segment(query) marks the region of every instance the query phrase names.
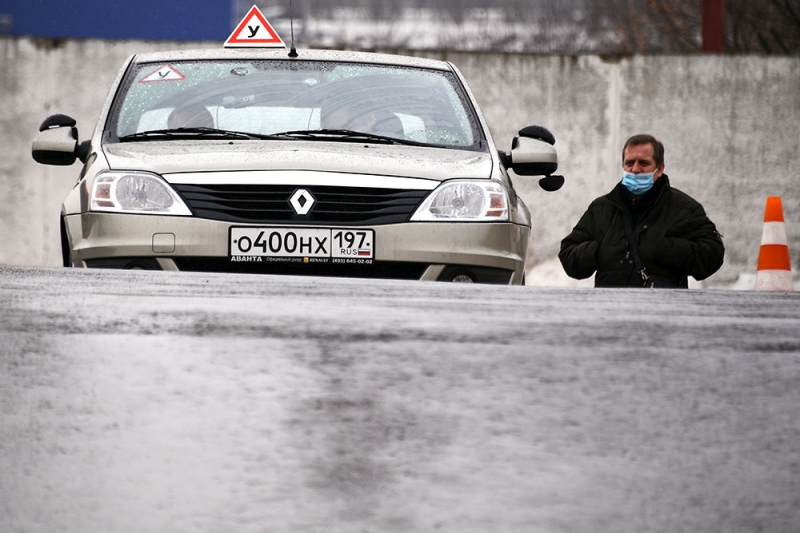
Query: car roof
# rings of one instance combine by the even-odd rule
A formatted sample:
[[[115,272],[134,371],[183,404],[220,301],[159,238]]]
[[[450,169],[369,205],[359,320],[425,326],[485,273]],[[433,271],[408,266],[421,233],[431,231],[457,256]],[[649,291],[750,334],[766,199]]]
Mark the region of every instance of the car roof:
[[[204,60],[266,60],[289,59],[289,50],[284,48],[251,48],[241,49],[223,48],[213,49],[179,50],[137,54],[132,59],[138,63]],[[432,59],[381,53],[306,49],[301,49],[297,51],[298,56],[295,60],[311,60],[318,61],[370,63],[431,69],[447,71],[453,70],[449,62]]]

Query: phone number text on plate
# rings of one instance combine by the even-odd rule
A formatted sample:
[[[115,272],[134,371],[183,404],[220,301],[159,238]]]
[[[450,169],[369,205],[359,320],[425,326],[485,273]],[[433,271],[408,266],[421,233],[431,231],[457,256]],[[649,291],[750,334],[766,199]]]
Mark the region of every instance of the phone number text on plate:
[[[371,259],[374,255],[374,231],[370,229],[356,230],[321,228],[281,228],[259,227],[230,227],[229,249],[231,257],[244,256],[299,258],[352,258]]]

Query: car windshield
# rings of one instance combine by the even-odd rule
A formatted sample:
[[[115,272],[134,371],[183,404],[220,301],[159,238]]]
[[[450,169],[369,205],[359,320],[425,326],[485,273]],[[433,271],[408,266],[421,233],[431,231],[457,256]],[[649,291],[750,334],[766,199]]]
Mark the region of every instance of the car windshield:
[[[350,141],[356,139],[389,140],[442,147],[478,149],[481,137],[474,112],[455,76],[451,72],[371,64],[273,60],[269,61],[196,61],[165,64],[139,64],[128,73],[108,122],[110,140],[135,141],[168,140],[192,138],[287,139]]]

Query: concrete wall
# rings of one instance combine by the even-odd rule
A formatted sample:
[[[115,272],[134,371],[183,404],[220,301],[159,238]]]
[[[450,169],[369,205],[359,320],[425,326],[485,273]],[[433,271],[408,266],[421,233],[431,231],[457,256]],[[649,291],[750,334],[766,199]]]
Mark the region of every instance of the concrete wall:
[[[708,287],[727,287],[755,274],[766,196],[781,195],[795,273],[800,263],[800,163],[797,156],[800,143],[800,57],[673,56],[616,58],[454,53],[412,53],[453,61],[466,76],[492,128],[498,148],[508,150],[515,132],[527,124],[542,124],[554,132],[566,186],[556,193],[544,193],[533,180],[519,177],[514,181],[533,214],[534,228],[529,262],[533,270],[552,270],[559,245],[591,200],[611,189],[620,177],[620,147],[629,135],[648,131],[666,143],[666,170],[674,186],[699,199],[724,236],[727,250],[725,266],[704,285]],[[30,145],[41,121],[50,114],[61,112],[77,118],[82,140],[91,132],[101,103],[122,62],[132,53],[178,48],[217,47],[221,44],[125,41],[67,41],[54,48],[51,42],[9,37],[0,39],[0,143],[6,156],[0,159],[0,264],[60,265],[58,218],[61,200],[76,180],[80,167],[49,167],[36,164],[30,157]],[[544,282],[559,285],[571,283],[558,272]]]

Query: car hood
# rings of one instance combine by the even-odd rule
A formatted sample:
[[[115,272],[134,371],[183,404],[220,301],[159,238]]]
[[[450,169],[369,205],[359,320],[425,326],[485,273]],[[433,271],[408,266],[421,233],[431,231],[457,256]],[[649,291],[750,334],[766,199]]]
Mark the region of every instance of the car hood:
[[[300,170],[419,178],[440,181],[453,178],[490,178],[492,169],[492,157],[486,152],[395,145],[293,141],[173,141],[165,142],[152,141],[107,144],[102,147],[111,170],[142,170],[162,174],[209,172]]]

